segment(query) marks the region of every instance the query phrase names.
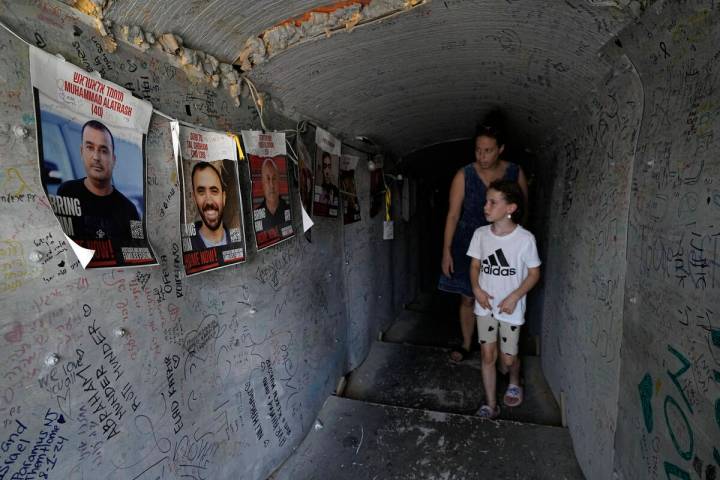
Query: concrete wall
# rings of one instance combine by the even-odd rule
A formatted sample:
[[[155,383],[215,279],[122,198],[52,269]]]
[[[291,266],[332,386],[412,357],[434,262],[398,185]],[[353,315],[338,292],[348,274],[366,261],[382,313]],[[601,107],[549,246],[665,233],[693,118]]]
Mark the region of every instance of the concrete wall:
[[[718,478],[720,474],[720,285],[718,237],[720,230],[720,48],[720,14],[717,3],[699,0],[690,2],[665,2],[650,9],[637,25],[621,36],[622,45],[636,64],[643,84],[645,109],[637,149],[630,214],[625,311],[618,406],[615,467],[622,478]]]
[[[717,5],[701,1],[658,2],[606,48],[607,76],[600,80],[588,101],[566,125],[562,125],[543,162],[548,166],[539,200],[550,200],[542,242],[546,264],[544,273],[543,366],[558,399],[562,396],[578,460],[588,478],[716,478],[720,457],[720,323],[718,313],[717,240],[719,217],[717,183],[720,164],[718,158],[720,39]]]
[[[547,377],[557,396],[563,395],[569,425],[578,458],[588,478],[609,478],[612,465],[620,358],[628,206],[635,142],[642,112],[642,95],[637,74],[620,58],[614,68],[608,64],[608,75],[587,104],[578,106],[577,116],[584,121],[563,125],[548,161],[557,162],[555,189],[550,207],[549,233],[545,242],[545,296],[543,322],[542,360]]]
[[[179,200],[168,120],[153,115],[147,143],[149,236],[159,255],[161,266],[130,270],[83,271],[66,245],[38,181],[34,116],[26,45],[0,29],[0,112],[0,311],[1,441],[4,479],[20,469],[33,450],[55,430],[51,450],[39,469],[54,478],[264,478],[288,456],[308,431],[324,399],[333,392],[338,378],[367,355],[370,339],[393,318],[398,304],[410,300],[409,284],[393,285],[390,267],[394,250],[407,240],[405,230],[397,229],[395,242],[382,242],[382,218],[368,219],[369,175],[362,160],[357,169],[364,221],[344,228],[341,220],[317,219],[310,244],[301,236],[260,253],[251,250],[248,263],[183,279],[179,248]],[[71,10],[55,3],[36,2],[0,12],[3,21],[12,25],[23,37],[75,64],[101,67],[106,79],[128,87],[165,113],[185,121],[223,130],[259,127],[253,108],[246,104],[237,109],[223,90],[187,80],[184,72],[168,64],[162,53],[142,53],[123,44],[113,53],[101,37]],[[118,393],[132,390],[138,402],[117,421],[120,433],[109,440],[99,424],[102,420],[76,371],[86,366],[93,375],[109,363],[90,335],[92,327],[101,331],[124,373],[112,386]],[[268,124],[278,129],[292,126],[269,111]],[[247,172],[241,167],[246,212],[250,212]],[[60,364],[50,368],[43,363],[51,352],[60,355]],[[128,330],[126,338],[112,335],[116,326]],[[44,254],[41,263],[28,260],[34,251]],[[27,136],[13,134],[15,127],[25,128]],[[170,397],[169,379],[173,380],[176,392]]]

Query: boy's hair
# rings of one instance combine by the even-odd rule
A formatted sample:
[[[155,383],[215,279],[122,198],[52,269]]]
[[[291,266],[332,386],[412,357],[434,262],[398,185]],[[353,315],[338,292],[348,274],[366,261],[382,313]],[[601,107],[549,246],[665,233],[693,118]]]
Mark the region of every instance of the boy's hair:
[[[511,218],[514,223],[519,224],[523,216],[525,205],[524,195],[518,183],[514,181],[503,179],[493,181],[488,187],[488,190],[492,189],[503,194],[505,201],[510,204],[517,204],[517,209],[511,214]]]

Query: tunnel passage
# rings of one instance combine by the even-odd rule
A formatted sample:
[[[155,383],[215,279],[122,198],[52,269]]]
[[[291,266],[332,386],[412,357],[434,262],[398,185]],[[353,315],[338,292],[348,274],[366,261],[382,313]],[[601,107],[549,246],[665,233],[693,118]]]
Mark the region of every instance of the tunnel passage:
[[[720,459],[720,421],[718,417],[720,350],[716,273],[718,146],[718,7],[713,1],[430,1],[314,2],[165,2],[41,1],[0,3],[0,19],[21,38],[0,30],[0,80],[6,94],[0,97],[0,238],[1,374],[3,469],[15,472],[50,432],[64,439],[48,471],[56,478],[135,477],[265,478],[300,443],[339,377],[361,364],[378,332],[385,330],[425,281],[416,254],[427,223],[420,208],[403,219],[403,202],[429,184],[427,172],[413,173],[412,153],[440,143],[469,138],[479,118],[499,106],[532,176],[533,224],[545,266],[543,283],[533,299],[545,375],[564,408],[579,464],[588,478],[715,478]],[[177,179],[168,116],[221,131],[249,129],[295,130],[300,120],[331,130],[360,158],[357,178],[363,221],[351,226],[316,218],[309,243],[302,235],[264,252],[249,251],[248,263],[193,278],[180,276]],[[36,130],[26,42],[119,84],[155,108],[146,141],[148,235],[158,255],[158,267],[85,272],[65,243],[39,181]],[[89,331],[99,328],[124,372],[113,389],[135,392],[137,408],[116,419],[119,433],[107,439],[90,393],[74,371],[89,365],[97,372],[108,359]],[[382,216],[370,218],[370,158],[383,153],[390,179],[395,239],[383,242]],[[396,173],[406,171],[411,180],[399,183]],[[449,160],[439,151],[435,160],[444,165]]]

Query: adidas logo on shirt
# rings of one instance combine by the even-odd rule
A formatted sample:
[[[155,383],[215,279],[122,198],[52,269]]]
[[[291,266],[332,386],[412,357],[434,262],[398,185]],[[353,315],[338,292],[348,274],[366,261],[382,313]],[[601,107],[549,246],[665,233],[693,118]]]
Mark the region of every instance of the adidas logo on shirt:
[[[510,267],[504,254],[503,253],[502,249],[497,249],[494,254],[489,255],[487,258],[482,260],[482,272],[486,274],[498,276],[512,276],[516,274],[516,269]]]

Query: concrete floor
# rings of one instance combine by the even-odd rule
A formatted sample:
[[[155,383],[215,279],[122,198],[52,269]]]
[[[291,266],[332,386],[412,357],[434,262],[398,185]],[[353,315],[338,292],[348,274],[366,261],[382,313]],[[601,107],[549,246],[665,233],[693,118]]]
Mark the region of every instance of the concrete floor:
[[[567,430],[561,428],[504,421],[483,420],[476,417],[395,407],[336,397],[329,397],[319,415],[318,420],[324,427],[312,430],[293,455],[271,479],[275,480],[328,479],[376,480],[385,479],[554,479],[583,479],[582,474],[575,460]]]
[[[459,365],[448,361],[449,346],[457,344],[459,333],[457,322],[439,312],[447,312],[443,300],[427,296],[408,306],[379,342],[374,343],[365,362],[350,374],[342,397],[329,397],[317,418],[316,425],[291,457],[271,476],[272,480],[339,479],[582,479],[583,475],[575,459],[568,430],[560,427],[561,418],[559,408],[542,374],[539,357],[527,354],[534,351],[532,340],[522,349],[525,401],[519,408],[502,408],[500,421],[491,421],[472,416],[484,399],[481,377],[479,351]],[[507,382],[506,377],[498,376],[498,397],[502,396]]]
[[[450,349],[375,342],[365,362],[350,374],[343,396],[354,399],[389,405],[471,415],[482,405],[485,396],[482,384],[480,352],[474,352],[470,358],[459,364],[448,361]],[[560,410],[542,374],[539,357],[523,356],[522,375],[524,379],[525,400],[521,406],[515,408],[501,407],[501,418],[539,424],[559,426],[561,422]],[[497,399],[500,405],[507,383],[507,376],[498,375]]]

